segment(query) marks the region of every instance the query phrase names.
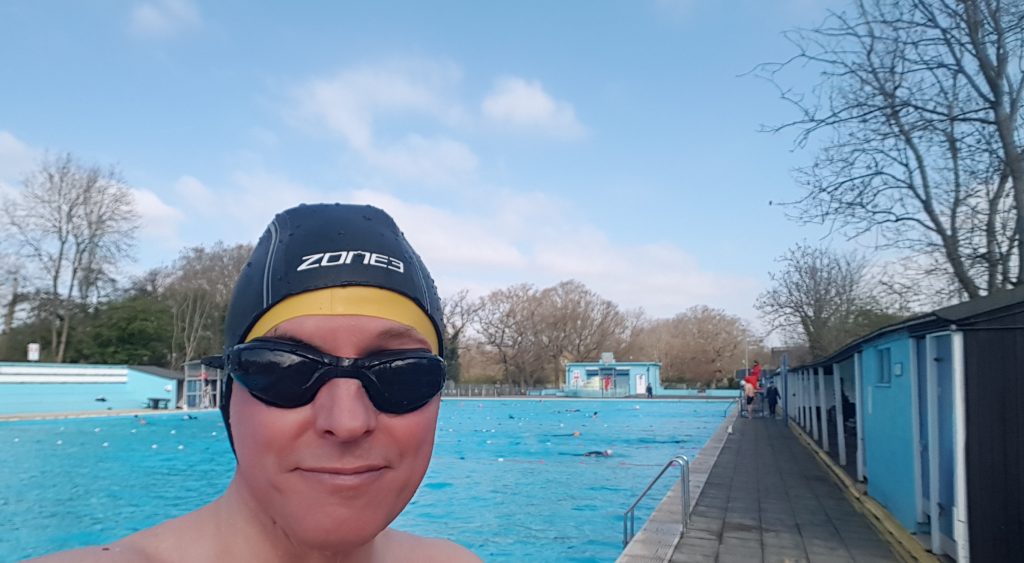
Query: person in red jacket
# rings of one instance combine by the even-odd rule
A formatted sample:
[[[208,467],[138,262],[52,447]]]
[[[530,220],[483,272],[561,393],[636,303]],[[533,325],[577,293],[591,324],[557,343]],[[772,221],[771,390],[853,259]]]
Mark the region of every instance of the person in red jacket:
[[[752,367],[748,376],[748,379],[752,378],[752,384],[756,387],[760,388],[760,380],[762,373],[762,367],[758,360],[754,360],[754,363]]]
[[[748,418],[752,418],[753,404],[756,397],[756,393],[760,390],[760,380],[762,369],[758,360],[754,360],[754,364],[749,373],[744,379],[744,388],[745,402]]]

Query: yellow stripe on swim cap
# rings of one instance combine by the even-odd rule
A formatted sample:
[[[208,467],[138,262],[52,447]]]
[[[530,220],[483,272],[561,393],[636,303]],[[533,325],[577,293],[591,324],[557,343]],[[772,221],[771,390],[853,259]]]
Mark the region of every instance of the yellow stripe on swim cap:
[[[312,315],[357,315],[381,318],[394,321],[414,328],[427,340],[433,353],[437,354],[439,349],[438,334],[426,313],[413,301],[405,296],[386,289],[364,286],[342,286],[313,290],[288,297],[264,313],[246,336],[245,342],[267,334],[272,328],[285,321],[296,317]]]

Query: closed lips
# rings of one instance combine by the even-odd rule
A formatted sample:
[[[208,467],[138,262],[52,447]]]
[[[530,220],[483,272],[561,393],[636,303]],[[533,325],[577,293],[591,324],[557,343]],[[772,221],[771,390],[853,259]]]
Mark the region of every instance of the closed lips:
[[[384,469],[387,466],[372,464],[363,465],[348,467],[300,467],[299,470],[309,472],[342,475],[356,475]]]

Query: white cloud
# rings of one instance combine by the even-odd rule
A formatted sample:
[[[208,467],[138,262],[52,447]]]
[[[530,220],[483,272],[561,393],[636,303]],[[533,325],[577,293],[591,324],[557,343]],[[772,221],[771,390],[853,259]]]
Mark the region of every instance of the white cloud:
[[[314,190],[282,177],[259,170],[234,173],[226,188],[212,189],[195,176],[183,175],[165,191],[177,205],[168,204],[157,194],[148,190],[133,190],[137,208],[142,218],[141,238],[158,239],[162,246],[176,250],[186,245],[207,244],[220,240],[230,243],[254,242],[276,213],[302,203],[333,201],[344,201],[347,196]]]
[[[543,287],[566,279],[576,279],[624,307],[641,307],[655,316],[671,316],[695,304],[710,304],[747,317],[753,316],[750,307],[758,288],[753,280],[718,273],[704,269],[685,249],[669,244],[628,244],[611,241],[598,226],[575,215],[570,206],[543,194],[525,194],[509,192],[489,193],[487,198],[467,206],[471,211],[457,212],[424,204],[414,204],[382,192],[362,190],[351,193],[350,201],[375,205],[391,214],[431,269],[444,295],[466,287],[478,295],[513,283],[528,282]]]
[[[385,169],[403,178],[423,180],[434,183],[451,182],[470,175],[477,168],[478,160],[474,153],[464,144],[444,137],[434,138],[427,138],[416,135],[409,135],[399,141],[387,146],[369,148],[363,152],[367,161],[380,168]]]
[[[576,279],[625,308],[642,307],[653,316],[671,316],[695,304],[709,304],[752,319],[751,306],[758,290],[756,279],[712,271],[679,246],[666,243],[633,244],[613,240],[595,219],[581,218],[567,201],[541,193],[490,188],[471,191],[445,198],[442,204],[413,201],[379,189],[353,188],[330,190],[297,183],[287,178],[262,171],[235,173],[227,190],[209,190],[197,179],[185,176],[176,183],[177,194],[217,210],[217,222],[191,215],[189,232],[199,232],[202,238],[189,243],[221,239],[231,242],[254,242],[275,214],[297,204],[335,201],[375,205],[390,213],[430,268],[443,295],[465,288],[477,295],[515,283],[528,282],[543,288],[566,279]]]
[[[339,195],[313,189],[283,177],[262,171],[237,172],[231,177],[236,189],[220,193],[220,205],[215,206],[221,211],[221,215],[231,226],[232,234],[242,240],[247,240],[247,234],[253,242],[278,212],[302,203],[312,203],[343,200]]]
[[[135,201],[136,209],[140,215],[141,223],[140,236],[158,241],[169,248],[180,248],[179,228],[185,217],[184,213],[166,203],[155,193],[149,190],[132,188],[131,191]]]
[[[351,149],[370,165],[401,177],[438,182],[445,182],[469,176],[476,170],[478,162],[472,150],[463,143],[443,135],[410,133],[391,139],[381,133],[380,122],[398,117],[426,118],[435,125],[448,126],[457,125],[465,120],[464,111],[450,100],[454,97],[453,91],[461,75],[455,65],[428,61],[409,61],[354,68],[326,78],[312,80],[298,88],[295,93],[298,116],[341,137]]]
[[[577,119],[573,105],[553,99],[538,81],[529,81],[516,77],[504,77],[497,80],[492,91],[483,101],[481,107],[484,116],[498,123],[522,129],[530,129],[565,138],[575,138],[585,134],[585,128]]]
[[[33,168],[39,156],[38,152],[16,137],[8,131],[0,131],[0,183],[6,182],[15,183]]]
[[[489,217],[460,215],[433,206],[405,202],[389,194],[368,190],[353,191],[351,202],[373,205],[382,208],[390,214],[406,234],[417,251],[435,270],[447,268],[457,269],[470,268],[489,270],[496,268],[523,268],[529,263],[514,242],[494,231]]]
[[[200,27],[202,22],[198,9],[192,0],[153,0],[138,4],[133,8],[129,26],[132,33],[139,37],[156,38],[166,38]]]
[[[191,176],[186,175],[178,179],[173,186],[174,191],[190,210],[204,216],[208,216],[219,212],[215,199],[215,195],[199,180]]]

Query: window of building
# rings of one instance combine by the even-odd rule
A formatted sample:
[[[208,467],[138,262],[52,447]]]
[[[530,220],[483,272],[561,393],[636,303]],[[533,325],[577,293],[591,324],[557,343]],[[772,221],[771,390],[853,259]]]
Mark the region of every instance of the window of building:
[[[878,366],[878,384],[885,385],[890,385],[892,378],[891,350],[888,346],[877,350]]]

